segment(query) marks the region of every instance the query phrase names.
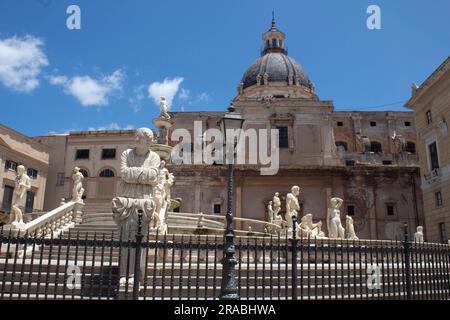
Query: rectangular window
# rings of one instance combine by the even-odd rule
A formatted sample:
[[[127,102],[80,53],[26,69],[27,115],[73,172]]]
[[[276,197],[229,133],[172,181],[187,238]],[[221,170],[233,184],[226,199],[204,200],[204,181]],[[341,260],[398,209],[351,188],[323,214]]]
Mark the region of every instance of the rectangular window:
[[[35,192],[30,190],[31,191],[27,191],[26,200],[25,212],[28,213],[34,212],[33,211],[34,208]]]
[[[405,121],[404,124],[406,127],[410,127],[411,126],[411,122],[407,121]]]
[[[435,193],[435,197],[436,207],[441,207],[443,205],[442,196],[441,192],[439,191]]]
[[[32,168],[28,168],[27,171],[27,175],[32,179],[37,179],[38,175],[38,171],[37,170]]]
[[[356,215],[355,214],[355,206],[353,205],[348,205],[347,208],[347,215],[352,216]]]
[[[76,160],[85,159],[89,159],[90,154],[90,150],[88,149],[77,149],[76,152]]]
[[[279,131],[279,148],[289,148],[288,130],[288,127],[277,127],[277,128]]]
[[[216,214],[220,214],[221,212],[221,204],[214,204],[213,207],[213,213]]]
[[[429,126],[432,122],[432,115],[430,110],[426,112],[426,117],[427,123]]]
[[[116,149],[103,149],[102,152],[102,159],[115,159],[116,157]]]
[[[376,127],[377,125],[377,123],[373,121],[371,121],[370,124],[371,127]]]
[[[382,163],[384,165],[392,165],[392,161],[390,160],[383,160]]]
[[[16,171],[17,169],[18,163],[10,160],[6,160],[5,163],[5,170],[9,170]]]
[[[439,162],[437,146],[436,142],[434,142],[428,146],[430,159],[431,170],[438,169],[439,167]]]
[[[2,210],[6,212],[8,212],[11,210],[14,188],[10,186],[5,185],[4,190],[2,206]]]
[[[443,223],[439,223],[439,231],[441,243],[445,244],[447,241],[447,237],[445,228],[445,224]]]
[[[355,160],[346,160],[346,166],[355,166]]]
[[[342,121],[338,121],[337,124],[338,127],[342,127],[343,126],[343,122]]]
[[[394,216],[395,214],[395,206],[393,205],[386,205],[387,211],[387,215],[390,216]]]
[[[65,178],[65,174],[63,173],[57,173],[57,180],[56,185],[59,186],[63,186],[64,184]]]

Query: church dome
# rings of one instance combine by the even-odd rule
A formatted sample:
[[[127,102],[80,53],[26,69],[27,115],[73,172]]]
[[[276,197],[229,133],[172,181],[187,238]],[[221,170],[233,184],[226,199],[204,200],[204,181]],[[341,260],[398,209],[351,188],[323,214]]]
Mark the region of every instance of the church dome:
[[[293,84],[303,85],[301,86],[309,87],[311,83],[302,67],[301,67],[299,63],[292,58],[281,52],[268,52],[255,61],[246,71],[242,79],[243,89],[247,88],[254,85],[258,84],[258,81],[263,82],[264,76],[267,75],[269,82],[285,82],[287,86],[291,80]]]
[[[293,87],[297,87],[301,91],[309,92],[315,96],[315,89],[312,83],[309,79],[306,73],[298,62],[292,58],[288,56],[285,46],[285,34],[276,27],[275,20],[273,17],[271,28],[263,34],[262,39],[264,47],[260,57],[246,70],[239,86],[239,95],[244,90],[255,85],[260,86],[273,85],[279,88],[280,86]]]

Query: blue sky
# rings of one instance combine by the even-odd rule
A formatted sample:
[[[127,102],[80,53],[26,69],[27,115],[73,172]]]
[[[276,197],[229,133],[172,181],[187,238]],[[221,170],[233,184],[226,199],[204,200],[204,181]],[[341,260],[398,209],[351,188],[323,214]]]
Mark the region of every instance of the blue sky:
[[[368,1],[362,0],[228,1],[185,0],[157,1],[131,0],[125,1],[89,0],[0,0],[0,105],[2,109],[0,122],[31,136],[70,130],[133,128],[151,125],[151,120],[160,111],[149,91],[155,96],[163,92],[174,96],[171,111],[225,110],[236,93],[236,88],[245,70],[259,55],[261,36],[270,26],[271,13],[274,9],[278,27],[286,33],[289,55],[299,61],[315,85],[321,100],[333,100],[337,110],[405,110],[402,105],[410,96],[412,82],[421,83],[450,53],[450,2],[446,0],[376,0]],[[66,9],[71,3],[81,7],[81,30],[67,30],[66,25]],[[367,8],[371,3],[380,6],[382,30],[369,30],[366,26]]]

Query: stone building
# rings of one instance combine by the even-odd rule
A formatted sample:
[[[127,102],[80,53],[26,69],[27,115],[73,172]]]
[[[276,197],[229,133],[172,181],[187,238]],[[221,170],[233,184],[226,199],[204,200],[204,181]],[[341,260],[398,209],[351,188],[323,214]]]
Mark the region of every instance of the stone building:
[[[337,196],[346,200],[342,209],[342,218],[347,214],[353,216],[357,233],[363,238],[398,239],[403,236],[403,224],[407,222],[411,232],[419,225],[424,225],[418,161],[416,153],[416,136],[413,112],[335,112],[332,101],[320,100],[311,81],[302,67],[285,51],[285,34],[278,30],[273,20],[270,30],[263,35],[264,49],[260,57],[246,70],[237,90],[237,95],[233,100],[233,108],[245,118],[244,129],[278,129],[278,136],[280,166],[276,175],[261,175],[260,168],[265,166],[260,162],[235,165],[234,213],[236,217],[265,220],[267,204],[276,192],[280,192],[283,204],[285,196],[293,185],[300,185],[301,214],[312,213],[315,220],[325,221],[329,198]],[[58,206],[62,198],[70,198],[72,185],[71,175],[74,167],[79,167],[84,176],[86,210],[106,212],[111,209],[110,202],[116,190],[120,172],[120,154],[132,144],[134,131],[86,131],[38,137],[31,143],[48,146],[49,166],[47,189],[45,197],[45,210],[50,210]],[[176,175],[176,182],[172,189],[172,198],[182,198],[182,204],[178,210],[185,213],[226,214],[226,166],[218,164],[206,164],[200,163],[169,164],[168,169]],[[171,139],[175,129],[185,129],[193,136],[201,136],[204,132],[194,132],[194,121],[201,123],[203,130],[219,127],[218,123],[224,114],[225,112],[171,112],[173,126],[168,134]],[[246,152],[250,151],[252,145],[248,145]],[[176,145],[176,141],[170,140],[171,145]],[[270,145],[270,136],[266,142]]]
[[[134,136],[134,130],[124,130],[122,131],[98,131],[72,132],[68,134],[54,134],[35,138],[35,140],[48,146],[49,150],[50,158],[48,185],[48,191],[45,197],[45,208],[47,211],[56,208],[60,203],[62,199],[70,199],[72,192],[72,171],[74,167],[79,167],[85,178],[83,184],[85,191],[85,198],[88,203],[97,202],[104,202],[109,206],[111,200],[114,196],[117,184],[119,183],[120,155],[133,144]]]
[[[265,208],[275,192],[281,192],[282,199],[294,184],[301,187],[300,200],[303,213],[312,213],[315,219],[325,221],[328,202],[332,196],[342,197],[345,201],[342,215],[348,214],[353,216],[358,234],[362,237],[384,239],[395,239],[403,236],[403,223],[408,223],[411,233],[417,225],[423,224],[423,219],[418,161],[415,151],[416,138],[413,113],[407,112],[335,112],[332,101],[322,101],[316,94],[314,86],[304,70],[285,50],[285,34],[278,30],[273,20],[270,30],[263,35],[264,50],[261,55],[245,72],[233,101],[233,108],[245,118],[244,128],[266,129],[279,128],[280,164],[279,172],[273,176],[262,176],[259,171],[260,165],[237,165],[235,171],[235,216],[255,219],[265,219]],[[184,164],[172,168],[177,178],[172,194],[184,200],[180,211],[224,214],[226,210],[226,168],[220,165]],[[189,130],[192,136],[198,135],[194,130],[194,121],[201,121],[203,128],[219,128],[218,123],[224,112],[173,112],[174,130],[180,128]]]
[[[0,212],[9,214],[12,204],[13,194],[15,186],[16,170],[19,165],[23,165],[27,169],[27,173],[31,179],[31,189],[27,192],[25,213],[29,213],[35,211],[42,211],[44,208],[44,199],[46,188],[46,182],[48,173],[49,155],[49,148],[46,146],[14,130],[3,125],[0,126]]]
[[[412,95],[406,106],[414,110],[417,136],[417,151],[420,157],[421,179],[421,184],[427,235],[429,241],[438,242],[446,242],[450,234],[450,137],[448,131],[448,123],[450,119],[450,56],[418,87],[413,84]]]

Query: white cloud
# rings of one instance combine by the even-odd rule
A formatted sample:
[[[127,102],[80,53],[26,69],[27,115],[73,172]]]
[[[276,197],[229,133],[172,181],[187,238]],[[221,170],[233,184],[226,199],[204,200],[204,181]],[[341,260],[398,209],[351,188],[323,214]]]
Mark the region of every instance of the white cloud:
[[[186,101],[190,98],[190,91],[186,89],[182,88],[181,88],[180,92],[179,97],[181,100]]]
[[[133,130],[134,128],[134,126],[132,125],[128,125],[124,127],[119,126],[117,123],[111,123],[109,124],[104,126],[92,127],[88,128],[88,131],[99,131],[118,130]]]
[[[141,86],[134,87],[133,91],[133,95],[128,99],[130,106],[133,108],[134,112],[138,112],[142,109],[141,104],[142,102],[145,98],[145,93],[144,95],[145,90],[145,86],[143,85],[139,85]]]
[[[204,102],[204,103],[212,101],[211,100],[211,98],[209,94],[205,92],[201,93],[196,96],[196,102]]]
[[[164,96],[170,106],[173,100],[173,99],[177,93],[180,85],[184,79],[181,77],[177,77],[173,79],[165,78],[163,82],[154,82],[149,85],[148,89],[149,97],[154,100],[155,104],[159,105],[160,97]]]
[[[65,93],[74,97],[84,106],[104,106],[109,104],[109,98],[114,94],[121,91],[125,74],[121,69],[115,71],[110,75],[104,76],[100,79],[94,79],[89,76],[76,76],[70,79],[65,76],[51,76],[49,79],[50,83],[54,85],[59,85],[63,87]]]
[[[39,86],[39,76],[43,67],[49,64],[48,60],[42,49],[43,43],[40,39],[28,35],[24,37],[14,37],[0,40],[0,81],[4,86],[20,92],[31,92]]]
[[[101,131],[122,130],[134,130],[135,128],[133,125],[129,124],[123,127],[118,124],[114,122],[109,124],[101,126],[94,127],[90,127],[87,129],[80,128],[77,126],[75,126],[70,129],[66,129],[58,131],[52,131],[48,133],[50,134],[70,134],[71,132],[80,131]]]

